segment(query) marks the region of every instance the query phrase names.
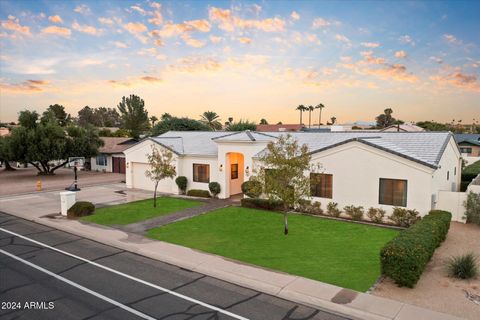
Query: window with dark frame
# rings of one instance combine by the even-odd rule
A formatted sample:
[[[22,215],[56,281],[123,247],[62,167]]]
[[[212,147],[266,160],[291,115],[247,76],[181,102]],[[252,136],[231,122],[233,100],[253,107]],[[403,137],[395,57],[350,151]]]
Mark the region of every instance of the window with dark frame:
[[[317,197],[328,198],[332,198],[333,190],[333,174],[328,174],[310,173],[310,182],[311,196]]]
[[[407,180],[393,179],[388,179],[380,178],[379,187],[379,204],[382,204],[396,206],[406,207],[407,203]]]
[[[447,181],[449,181],[449,171],[447,171]]]
[[[193,164],[193,182],[209,183],[210,181],[210,165],[206,164]]]
[[[231,179],[238,179],[238,173],[239,175],[238,168],[238,164],[231,164]]]

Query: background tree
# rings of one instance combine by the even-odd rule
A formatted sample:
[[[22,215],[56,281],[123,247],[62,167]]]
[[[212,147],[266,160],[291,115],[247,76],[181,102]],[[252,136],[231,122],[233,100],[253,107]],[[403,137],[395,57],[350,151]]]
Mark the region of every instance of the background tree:
[[[10,140],[10,136],[0,136],[0,162],[4,164],[5,166],[5,171],[15,171],[15,169],[10,165],[9,161],[15,160],[15,156],[11,148]]]
[[[240,121],[231,123],[227,128],[224,129],[227,131],[243,131],[247,130],[254,131],[256,130],[256,124],[253,122],[247,120],[243,120],[241,119]]]
[[[53,118],[57,121],[60,126],[64,127],[70,123],[71,121],[71,116],[65,112],[65,110],[64,106],[57,104],[53,104],[55,105],[50,105],[44,113],[43,113],[42,117],[51,117],[53,114]]]
[[[333,116],[330,118],[331,122],[332,125],[336,123],[337,118],[334,116]]]
[[[94,113],[94,109],[89,107],[90,106],[85,106],[85,107],[78,111],[78,115],[77,120],[78,125],[85,127],[89,125],[93,125],[96,126],[96,122]]]
[[[138,139],[141,133],[147,129],[148,125],[148,113],[145,108],[144,100],[138,96],[134,95],[130,95],[129,97],[123,97],[121,102],[117,105],[123,122],[123,127],[130,132],[130,136],[134,138]]]
[[[49,121],[46,120],[40,123],[36,123],[34,127],[27,127],[23,126],[13,129],[9,141],[10,148],[14,153],[15,160],[24,163],[29,163],[36,167],[39,174],[54,174],[55,170],[65,165],[68,161],[69,157],[90,157],[94,156],[98,153],[98,149],[103,143],[99,138],[96,131],[83,128],[71,125],[65,128],[61,127],[57,121],[48,117]],[[54,166],[50,166],[52,160],[62,160],[62,162]]]
[[[151,134],[155,136],[162,134],[168,131],[211,131],[211,128],[197,120],[186,118],[179,118],[170,116],[168,117],[163,117],[162,115],[162,119],[152,128]]]
[[[268,143],[266,151],[259,159],[260,169],[257,175],[253,176],[250,180],[258,183],[252,183],[253,188],[262,188],[262,190],[254,190],[255,193],[264,193],[271,200],[279,200],[283,202],[284,222],[284,234],[288,235],[288,211],[298,205],[300,200],[310,197],[310,177],[304,174],[307,172],[315,172],[320,169],[320,165],[315,164],[311,164],[311,158],[307,145],[301,145],[290,135],[281,135],[277,141]]]
[[[206,111],[199,117],[201,117],[200,122],[201,122],[209,127],[214,131],[223,129],[221,124],[219,115],[216,112],[212,111]]]
[[[268,125],[268,121],[264,118],[261,119],[259,124],[264,125]]]
[[[322,109],[326,107],[321,103],[317,105],[316,104],[315,109],[319,109],[319,128],[321,124],[321,119]]]
[[[149,119],[151,123],[152,128],[153,128],[155,124],[158,120],[158,119],[157,117],[153,115],[153,117],[152,115]]]
[[[448,131],[450,130],[450,126],[446,124],[436,122],[432,120],[433,121],[421,121],[416,123],[416,125],[426,130],[427,131]]]
[[[304,124],[303,123],[303,118],[302,120],[303,115],[303,111],[304,113],[307,109],[304,105],[300,105],[295,109],[298,110],[300,113],[300,125]]]
[[[24,111],[19,112],[18,122],[20,126],[27,128],[34,128],[37,124],[38,119],[39,121],[39,114],[35,111],[24,110]]]
[[[159,151],[153,144],[152,147],[152,153],[147,155],[148,162],[151,168],[144,173],[149,178],[154,182],[154,208],[156,208],[157,189],[160,181],[167,178],[173,178],[176,176],[176,172],[174,164],[174,157],[172,152],[168,150],[163,148]]]
[[[396,120],[392,115],[393,114],[393,110],[390,108],[386,108],[388,109],[385,109],[383,114],[381,114],[376,117],[376,126],[379,128],[385,128],[395,124]]]
[[[309,107],[307,108],[309,112],[309,129],[311,126],[311,114],[314,109],[314,107],[310,105],[311,106],[307,106]]]

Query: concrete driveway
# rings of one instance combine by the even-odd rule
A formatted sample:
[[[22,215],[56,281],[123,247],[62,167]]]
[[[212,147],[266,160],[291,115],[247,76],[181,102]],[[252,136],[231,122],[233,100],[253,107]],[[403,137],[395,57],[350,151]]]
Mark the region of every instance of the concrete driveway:
[[[39,179],[42,183],[42,191],[57,190],[62,190],[71,185],[74,179],[73,169],[62,168],[55,171],[56,174],[52,176],[37,176],[37,170],[33,167],[27,168],[19,168],[14,171],[6,171],[0,168],[0,196],[24,194],[29,193],[36,192],[36,184]],[[90,171],[78,171],[78,181],[80,187],[84,186],[99,185],[113,183],[119,183],[125,181],[125,175],[116,173],[106,173]]]
[[[28,194],[8,196],[0,196],[0,210],[7,213],[24,215],[26,213],[33,218],[51,214],[55,214],[60,212],[60,191],[50,191],[46,192],[40,192]],[[80,191],[76,192],[76,201],[88,201],[93,203],[97,206],[110,205],[145,199],[153,197],[152,192],[134,189],[127,189],[123,183],[109,184],[98,186],[82,187]]]

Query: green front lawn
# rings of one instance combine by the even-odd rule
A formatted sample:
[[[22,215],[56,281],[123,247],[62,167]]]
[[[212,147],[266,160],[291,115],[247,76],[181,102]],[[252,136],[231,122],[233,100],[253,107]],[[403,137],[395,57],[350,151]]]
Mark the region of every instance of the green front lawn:
[[[94,215],[83,217],[82,220],[104,225],[124,225],[137,222],[159,216],[164,215],[200,205],[202,204],[202,202],[184,199],[181,199],[169,197],[159,197],[157,200],[157,207],[153,208],[153,199],[142,200],[113,206],[96,209]]]
[[[228,207],[165,226],[149,230],[148,237],[189,247],[260,266],[285,272],[360,291],[366,291],[376,280],[380,274],[379,251],[384,244],[397,235],[398,231],[390,229],[299,215],[289,215],[289,236],[283,236],[283,215],[273,212],[237,207]]]

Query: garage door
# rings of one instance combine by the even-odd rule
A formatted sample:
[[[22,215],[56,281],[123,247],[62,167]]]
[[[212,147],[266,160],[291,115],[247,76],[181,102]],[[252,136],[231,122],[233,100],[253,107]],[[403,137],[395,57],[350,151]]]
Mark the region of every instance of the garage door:
[[[145,172],[149,169],[149,165],[145,163],[135,163],[134,161],[132,168],[133,168],[132,173],[132,187],[137,189],[154,190],[154,182],[150,178],[146,177]],[[159,192],[172,193],[172,190],[174,190],[175,183],[173,179],[164,179],[159,182],[157,191]]]

